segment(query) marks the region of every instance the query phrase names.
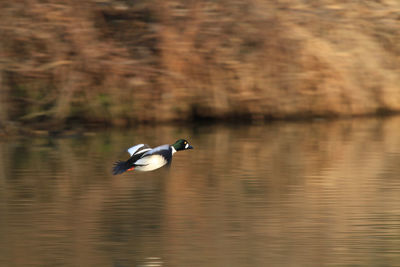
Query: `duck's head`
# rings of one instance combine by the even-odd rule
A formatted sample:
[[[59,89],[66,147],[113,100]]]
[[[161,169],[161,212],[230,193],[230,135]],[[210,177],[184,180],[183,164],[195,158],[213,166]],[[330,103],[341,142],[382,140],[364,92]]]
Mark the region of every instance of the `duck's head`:
[[[180,139],[178,140],[172,145],[175,149],[177,151],[191,149],[193,149],[193,147],[189,144],[187,140],[183,139]]]

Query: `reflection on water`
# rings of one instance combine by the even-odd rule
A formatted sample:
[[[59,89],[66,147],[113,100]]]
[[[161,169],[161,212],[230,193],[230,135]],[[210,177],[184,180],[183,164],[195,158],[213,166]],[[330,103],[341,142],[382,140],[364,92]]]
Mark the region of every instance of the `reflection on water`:
[[[322,266],[327,265],[400,266],[400,118],[366,119],[329,122],[275,123],[264,126],[244,126],[238,127],[206,126],[191,128],[168,127],[142,128],[136,131],[99,132],[91,136],[2,140],[0,144],[0,266],[253,266]],[[194,150],[176,153],[171,168],[147,173],[131,173],[112,177],[111,172],[112,161],[128,156],[120,151],[136,143],[145,142],[155,145],[172,142],[181,137],[186,138],[195,146]]]

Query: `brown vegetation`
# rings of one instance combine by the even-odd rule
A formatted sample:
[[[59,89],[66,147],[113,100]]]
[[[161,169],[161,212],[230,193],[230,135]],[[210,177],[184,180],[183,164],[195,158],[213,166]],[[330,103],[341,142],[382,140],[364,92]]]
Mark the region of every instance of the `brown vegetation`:
[[[242,117],[258,120],[267,118],[356,115],[400,111],[400,60],[400,22],[399,18],[400,2],[391,0],[350,2],[328,0],[318,1],[263,1],[259,0],[237,1],[220,0],[216,1],[129,1],[106,0],[102,1],[52,0],[47,1],[27,0],[1,3],[0,40],[0,120],[5,121],[30,122],[46,122],[61,125],[72,119],[127,125],[131,122],[181,120],[209,117],[213,118]]]

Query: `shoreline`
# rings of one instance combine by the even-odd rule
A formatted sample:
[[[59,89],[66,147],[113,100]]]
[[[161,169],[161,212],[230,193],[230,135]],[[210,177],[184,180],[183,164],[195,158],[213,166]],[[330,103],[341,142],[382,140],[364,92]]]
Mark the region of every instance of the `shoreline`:
[[[383,119],[382,120],[399,117],[400,113],[393,112],[384,114],[365,114],[349,116],[295,116],[283,118],[270,118],[262,120],[230,119],[220,119],[214,118],[208,119],[180,121],[163,121],[139,122],[134,124],[116,125],[109,123],[105,123],[82,121],[76,121],[72,124],[34,123],[23,124],[16,122],[12,122],[0,123],[0,137],[23,136],[50,136],[54,137],[59,136],[82,135],[91,135],[94,131],[98,130],[102,131],[107,130],[131,130],[136,128],[151,127],[161,127],[165,126],[178,127],[227,126],[227,127],[246,126],[255,126],[272,125],[276,123],[304,123],[327,122],[334,122],[356,120]]]

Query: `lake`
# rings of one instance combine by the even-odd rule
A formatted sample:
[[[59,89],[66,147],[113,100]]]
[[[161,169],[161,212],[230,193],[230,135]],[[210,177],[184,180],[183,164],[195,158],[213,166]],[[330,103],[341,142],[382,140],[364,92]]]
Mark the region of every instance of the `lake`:
[[[231,267],[248,266],[400,266],[400,117],[328,121],[320,120],[305,122],[275,122],[263,125],[142,126],[136,130],[97,130],[81,134],[65,134],[55,137],[45,136],[2,138],[0,144],[0,266],[191,266]],[[129,157],[123,150],[137,143],[146,143],[152,146],[173,142],[184,137],[194,146],[194,150],[182,151],[175,154],[171,167],[145,173],[135,171],[113,176],[110,171],[114,161]]]

